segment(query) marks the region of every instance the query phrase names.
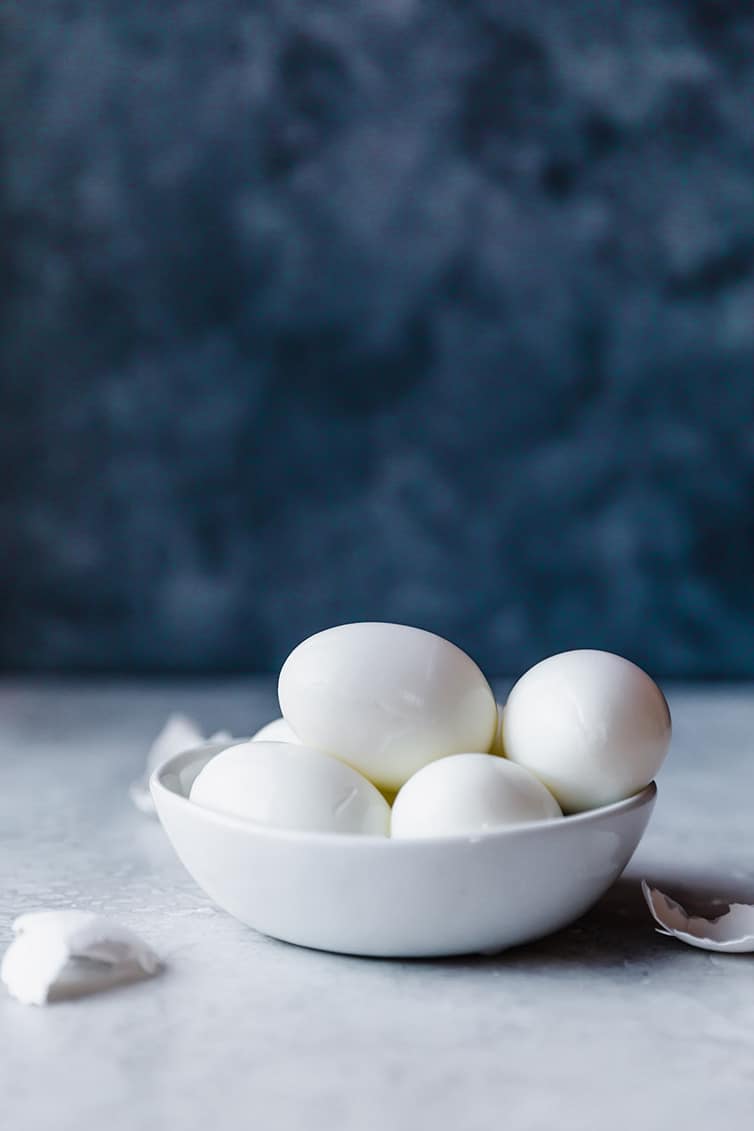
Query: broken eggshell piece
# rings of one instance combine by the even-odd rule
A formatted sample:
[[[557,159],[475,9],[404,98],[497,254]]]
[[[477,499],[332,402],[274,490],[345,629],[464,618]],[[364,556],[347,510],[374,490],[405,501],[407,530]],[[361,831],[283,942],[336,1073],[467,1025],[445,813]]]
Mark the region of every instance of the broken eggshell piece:
[[[691,946],[713,952],[741,953],[754,952],[754,906],[747,904],[731,904],[727,912],[717,917],[711,918],[690,915],[679,903],[642,880],[642,891],[650,912],[661,929],[660,933],[674,937]]]
[[[14,939],[5,954],[0,969],[0,977],[11,995],[22,1003],[38,1005],[83,996],[153,975],[160,969],[160,963],[155,953],[131,930],[96,914],[78,910],[48,910],[21,915],[13,924]]]
[[[215,743],[232,742],[232,736],[227,732],[221,730],[206,740],[201,730],[192,719],[182,713],[174,713],[169,716],[164,726],[152,744],[148,753],[143,774],[130,785],[129,792],[131,799],[136,807],[146,814],[155,815],[155,810],[149,787],[149,781],[152,774],[163,762],[178,754],[201,745],[206,741]]]

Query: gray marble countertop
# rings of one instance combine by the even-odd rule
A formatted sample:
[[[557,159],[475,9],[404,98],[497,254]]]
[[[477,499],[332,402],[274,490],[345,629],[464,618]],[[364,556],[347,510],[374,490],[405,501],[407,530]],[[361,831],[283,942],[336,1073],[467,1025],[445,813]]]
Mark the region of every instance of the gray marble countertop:
[[[408,962],[346,958],[299,949],[260,936],[213,908],[180,867],[158,825],[131,808],[126,787],[141,767],[146,748],[171,709],[186,710],[211,729],[223,726],[245,734],[275,714],[272,682],[39,684],[0,682],[0,938],[4,946],[15,914],[43,906],[94,908],[135,928],[161,953],[167,968],[156,980],[87,999],[42,1009],[22,1006],[0,994],[0,1125],[16,1131],[120,1131],[145,1128],[205,1131],[208,1126],[311,1131],[532,1131],[653,1128],[749,1127],[754,1106],[754,957],[709,955],[656,934],[640,897],[637,878],[646,875],[671,892],[705,901],[715,894],[754,900],[754,690],[676,689],[670,696],[676,725],[673,751],[660,780],[660,797],[649,831],[624,877],[589,916],[546,941],[494,957]]]

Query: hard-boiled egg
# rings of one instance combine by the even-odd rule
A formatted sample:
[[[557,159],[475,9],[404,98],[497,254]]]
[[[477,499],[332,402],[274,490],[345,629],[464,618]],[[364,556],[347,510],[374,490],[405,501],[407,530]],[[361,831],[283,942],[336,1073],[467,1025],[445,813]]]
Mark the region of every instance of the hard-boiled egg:
[[[273,720],[258,730],[249,741],[265,741],[286,742],[296,744],[300,744],[300,740],[296,735],[290,725],[284,718],[280,717]]]
[[[383,788],[398,788],[421,767],[438,758],[468,750],[490,750],[495,732],[497,715],[494,695],[482,672],[464,652],[446,640],[422,629],[387,623],[354,623],[327,629],[304,641],[288,657],[279,676],[279,696],[282,714],[303,743],[344,760]]]
[[[555,799],[534,775],[502,758],[478,753],[460,753],[426,765],[406,782],[397,795],[392,810],[391,835],[396,838],[422,838],[457,835],[470,836],[521,823],[556,818],[563,815]]]
[[[549,789],[567,812],[581,811],[629,797],[647,785],[657,773],[667,753],[671,736],[671,718],[666,700],[655,682],[635,664],[614,654],[593,650],[566,652],[544,660],[521,677],[512,690],[506,704],[503,721],[503,739],[507,758],[534,773]]]
[[[387,836],[391,809],[379,791],[359,773],[339,760],[301,745],[280,742],[250,741],[229,748],[212,758],[197,775],[190,792],[190,800],[209,809],[280,829]]]

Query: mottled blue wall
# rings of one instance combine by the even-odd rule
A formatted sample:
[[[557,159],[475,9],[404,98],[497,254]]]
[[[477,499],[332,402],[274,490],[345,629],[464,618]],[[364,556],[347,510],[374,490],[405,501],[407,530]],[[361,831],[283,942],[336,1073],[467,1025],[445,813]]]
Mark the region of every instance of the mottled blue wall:
[[[334,621],[393,618],[433,628],[467,646],[491,672],[514,672],[549,651],[590,644],[624,652],[661,674],[754,676],[754,8],[731,0],[512,2],[385,0],[66,2],[6,4],[0,75],[1,422],[0,471],[0,661],[5,667],[164,670],[273,669],[297,639]]]

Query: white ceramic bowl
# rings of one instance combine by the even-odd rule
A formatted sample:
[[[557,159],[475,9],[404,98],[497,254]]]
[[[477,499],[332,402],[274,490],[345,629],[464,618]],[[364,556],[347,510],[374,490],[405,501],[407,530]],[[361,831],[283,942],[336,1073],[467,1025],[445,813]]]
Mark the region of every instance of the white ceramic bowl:
[[[308,947],[363,956],[421,957],[497,951],[549,934],[578,918],[594,904],[624,869],[646,828],[657,795],[654,783],[628,800],[566,818],[523,825],[474,837],[402,840],[368,836],[308,833],[273,829],[202,808],[187,798],[194,778],[218,748],[207,744],[169,759],[153,775],[150,784],[158,815],[181,861],[201,888],[222,908],[263,934]]]

